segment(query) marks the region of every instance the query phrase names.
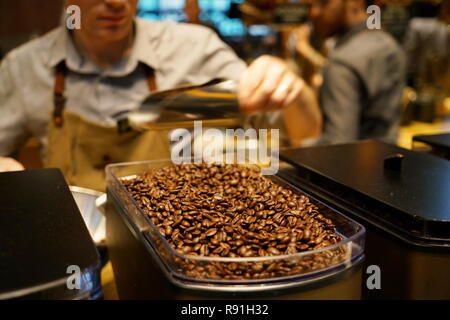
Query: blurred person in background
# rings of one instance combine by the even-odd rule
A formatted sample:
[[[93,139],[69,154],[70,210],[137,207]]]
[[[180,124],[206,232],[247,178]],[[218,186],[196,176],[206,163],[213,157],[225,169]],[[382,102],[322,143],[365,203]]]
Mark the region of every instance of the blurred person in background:
[[[316,43],[316,37],[310,24],[303,24],[295,29],[293,33],[294,50],[297,57],[297,61],[301,75],[309,85],[310,84],[317,92],[323,83],[322,70],[325,65],[326,65],[330,42],[332,42],[332,37],[321,43]]]
[[[407,31],[404,41],[404,47],[407,58],[409,84],[413,87],[419,87],[423,86],[429,77],[430,63],[434,58],[448,58],[450,55],[450,0],[443,0],[438,5],[437,16],[433,17],[416,17],[411,19]],[[427,6],[434,7],[430,2]]]
[[[185,0],[185,6],[184,10],[185,14],[185,21],[186,23],[202,25],[208,27],[214,31],[223,42],[225,40],[221,35],[218,29],[216,28],[215,24],[210,21],[204,21],[200,19],[201,11],[198,0]]]
[[[404,68],[405,62],[402,50],[392,37],[382,30],[369,30],[366,24],[367,16],[366,9],[369,4],[362,0],[310,0],[309,5],[309,19],[318,37],[324,41],[332,37],[335,39],[326,64],[323,59],[316,59],[320,64],[324,63],[322,70],[323,82],[319,90],[319,101],[323,116],[323,133],[317,143],[322,144],[343,143],[363,139],[381,139],[394,144],[397,138],[401,116],[401,110],[400,103],[404,86],[405,76]]]

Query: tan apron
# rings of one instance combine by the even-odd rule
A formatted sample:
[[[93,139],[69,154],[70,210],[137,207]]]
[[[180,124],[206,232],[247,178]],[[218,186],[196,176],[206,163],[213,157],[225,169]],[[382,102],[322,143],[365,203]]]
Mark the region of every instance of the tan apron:
[[[132,131],[120,134],[116,126],[105,126],[91,122],[76,114],[64,110],[65,104],[64,91],[67,69],[64,62],[57,66],[54,89],[54,112],[48,128],[48,142],[46,167],[61,168],[68,184],[105,192],[106,185],[105,176],[105,165],[112,163],[159,159],[169,159],[170,153],[168,130],[138,132]],[[147,72],[150,91],[156,91],[156,83],[153,69],[148,68]]]

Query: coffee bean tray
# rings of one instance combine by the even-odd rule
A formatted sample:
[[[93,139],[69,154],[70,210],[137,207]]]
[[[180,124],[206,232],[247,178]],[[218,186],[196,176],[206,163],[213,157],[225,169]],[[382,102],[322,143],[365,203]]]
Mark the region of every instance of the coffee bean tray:
[[[365,231],[363,226],[321,203],[277,176],[262,176],[257,166],[214,164],[173,164],[168,160],[150,161],[110,165],[106,168],[108,192],[122,208],[127,217],[167,277],[185,281],[216,283],[256,284],[303,279],[307,280],[334,274],[349,268],[363,257]]]

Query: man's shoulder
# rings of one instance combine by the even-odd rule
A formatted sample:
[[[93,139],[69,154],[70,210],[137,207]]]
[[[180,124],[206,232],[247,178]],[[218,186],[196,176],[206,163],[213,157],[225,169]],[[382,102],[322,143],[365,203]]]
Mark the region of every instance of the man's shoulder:
[[[16,61],[19,63],[34,63],[41,62],[45,63],[49,61],[51,52],[51,49],[54,45],[56,40],[61,36],[64,31],[63,27],[59,27],[52,30],[44,35],[29,41],[10,51],[6,56],[5,60],[12,61]]]
[[[177,42],[191,42],[206,41],[211,35],[215,35],[214,31],[207,27],[199,25],[194,24],[174,22],[168,21],[163,22],[157,21],[150,21],[142,19],[138,19],[138,21],[140,28],[145,34],[151,38],[157,38],[161,40],[171,40],[176,39]]]
[[[375,31],[362,31],[354,36],[345,43],[335,49],[330,56],[330,63],[342,65],[351,70],[364,82],[368,85],[373,82],[384,81],[398,81],[404,76],[405,62],[405,58],[403,50],[393,37],[380,29]]]
[[[402,85],[404,77],[405,65],[405,58],[403,50],[392,36],[383,31],[362,31],[337,48],[332,54],[330,60],[330,64],[343,66],[352,72],[363,84],[370,94],[374,94],[383,88]]]
[[[400,46],[394,38],[386,32],[381,30],[376,30],[372,31],[366,30],[368,31],[362,31],[355,35],[345,43],[334,50],[332,57],[333,59],[345,61],[349,63],[361,61],[384,59],[386,58],[395,56],[401,59],[403,52]]]

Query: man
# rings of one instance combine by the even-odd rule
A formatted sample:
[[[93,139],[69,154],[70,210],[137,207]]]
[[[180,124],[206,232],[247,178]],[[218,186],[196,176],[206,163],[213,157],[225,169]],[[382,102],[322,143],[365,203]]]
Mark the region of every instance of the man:
[[[132,132],[122,136],[117,133],[115,115],[138,107],[141,100],[151,91],[168,89],[183,84],[199,84],[215,78],[240,79],[239,100],[245,112],[261,111],[288,106],[289,112],[308,119],[305,130],[320,130],[320,114],[316,103],[309,101],[311,96],[308,87],[279,59],[272,57],[262,57],[246,70],[245,64],[211,31],[204,27],[182,24],[149,22],[135,19],[138,0],[65,0],[65,6],[76,5],[82,10],[81,29],[70,31],[62,27],[11,52],[2,63],[0,69],[0,154],[0,171],[24,169],[20,163],[9,157],[15,153],[29,136],[35,135],[42,144],[47,166],[61,168],[69,183],[96,189],[103,189],[103,169],[106,164],[113,162],[169,157],[167,132]]]
[[[316,33],[323,39],[336,36],[336,44],[329,57],[329,61],[323,70],[323,84],[320,90],[320,104],[323,115],[323,133],[318,143],[342,143],[362,139],[379,138],[395,144],[397,138],[401,114],[400,101],[404,85],[404,56],[399,46],[388,34],[380,30],[369,30],[366,25],[366,5],[364,0],[312,0],[309,13],[309,18],[313,24]]]
[[[430,71],[431,65],[431,61],[446,61],[450,55],[450,34],[449,30],[450,20],[450,0],[443,0],[439,5],[439,13],[437,17],[415,17],[410,20],[403,44],[406,53],[407,61],[408,77],[413,87],[420,89],[429,83],[437,80],[435,75],[442,74],[444,77],[446,73],[445,67],[436,74]]]

